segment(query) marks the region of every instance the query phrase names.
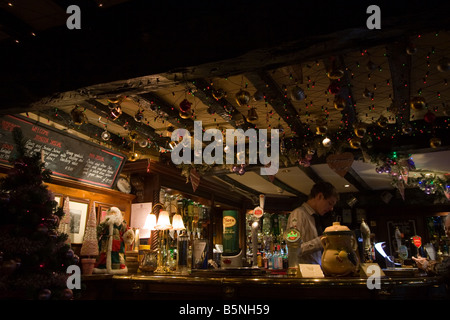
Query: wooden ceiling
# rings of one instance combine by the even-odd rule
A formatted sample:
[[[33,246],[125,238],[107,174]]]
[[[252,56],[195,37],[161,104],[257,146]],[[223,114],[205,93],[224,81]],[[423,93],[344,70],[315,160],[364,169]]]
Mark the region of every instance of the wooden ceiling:
[[[67,0],[1,1],[0,43],[2,114],[25,113],[31,118],[52,125],[89,140],[128,153],[134,148],[140,153],[140,159],[167,159],[171,129],[182,128],[193,129],[193,121],[201,121],[204,128],[230,129],[234,128],[279,129],[282,134],[281,167],[275,177],[260,176],[258,166],[248,166],[244,175],[232,174],[229,167],[216,166],[202,172],[205,178],[216,180],[254,199],[259,192],[278,198],[304,198],[315,180],[325,180],[334,183],[341,192],[348,193],[393,190],[392,177],[375,173],[376,163],[370,160],[379,153],[395,151],[413,154],[418,172],[433,172],[443,176],[450,171],[450,166],[442,164],[449,154],[448,122],[450,113],[449,64],[450,54],[449,5],[431,2],[424,10],[420,4],[403,1],[393,5],[382,1],[382,30],[368,30],[366,24],[365,2],[349,5],[278,3],[235,3],[153,4],[143,1],[80,1],[83,17],[81,30],[70,31],[65,28]],[[347,175],[340,176],[326,163],[327,155],[353,152],[354,161]],[[110,101],[119,100],[123,113],[115,121],[111,117]],[[77,107],[87,118],[82,125],[76,125],[70,111]],[[180,112],[180,104],[185,98],[192,104],[190,117]],[[235,96],[242,90],[247,92],[250,99],[247,104],[239,105]],[[410,103],[414,97],[424,98],[423,108],[411,108]],[[367,133],[359,139],[355,135],[355,126],[363,126]],[[441,146],[431,149],[429,140],[434,137],[441,138]],[[249,121],[247,115],[253,107],[258,115],[257,121]],[[309,150],[314,152],[309,166],[302,163]],[[342,73],[339,79],[331,79],[328,73],[331,69]],[[326,136],[331,137],[332,147],[324,147],[321,140]],[[337,97],[343,99],[342,108],[336,108],[334,102]],[[142,122],[135,121],[135,115],[140,111],[143,115]],[[101,138],[105,129],[112,135],[106,140]],[[352,148],[353,139],[360,140],[360,147]],[[318,125],[327,133],[316,134]],[[410,132],[405,135],[406,125],[411,125]],[[300,89],[304,93],[300,99],[297,95]],[[133,133],[139,138],[132,142]]]

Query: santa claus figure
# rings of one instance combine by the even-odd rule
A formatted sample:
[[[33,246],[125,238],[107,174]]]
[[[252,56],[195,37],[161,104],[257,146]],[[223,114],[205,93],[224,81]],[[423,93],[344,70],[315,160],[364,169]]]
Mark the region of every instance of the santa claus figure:
[[[121,211],[116,207],[111,207],[103,220],[99,225],[97,229],[97,235],[99,243],[99,250],[100,254],[93,272],[96,273],[119,274],[123,274],[129,272],[125,263],[125,245],[132,245],[134,238],[134,232],[128,227],[126,222],[123,218]]]

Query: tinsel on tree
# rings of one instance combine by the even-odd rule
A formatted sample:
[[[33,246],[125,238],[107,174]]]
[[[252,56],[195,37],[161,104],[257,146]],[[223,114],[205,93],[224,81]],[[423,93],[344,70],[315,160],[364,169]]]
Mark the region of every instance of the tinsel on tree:
[[[69,299],[73,297],[73,292],[67,288],[67,278],[71,275],[67,273],[67,266],[78,263],[78,258],[71,249],[70,245],[66,244],[67,234],[58,232],[59,222],[64,213],[61,207],[59,209],[52,193],[43,182],[49,182],[51,172],[45,166],[39,154],[27,154],[21,129],[15,128],[13,134],[16,145],[16,153],[11,161],[13,166],[5,177],[0,180],[0,298],[29,299]]]

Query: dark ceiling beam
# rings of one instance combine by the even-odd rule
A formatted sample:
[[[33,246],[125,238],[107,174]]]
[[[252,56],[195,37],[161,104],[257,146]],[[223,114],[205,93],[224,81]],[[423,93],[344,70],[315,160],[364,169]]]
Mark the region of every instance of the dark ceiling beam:
[[[300,121],[300,116],[290,100],[284,93],[282,90],[267,72],[263,71],[253,72],[244,74],[257,90],[263,93],[267,98],[268,102],[279,116],[286,122],[294,133],[300,137],[306,133],[305,125]]]
[[[371,191],[372,189],[359,175],[354,169],[350,167],[347,173],[345,174],[344,179],[345,179],[356,188],[360,192],[362,192]]]
[[[218,179],[222,180],[227,183],[235,187],[236,188],[240,189],[249,194],[259,199],[259,196],[261,193],[243,184],[242,184],[234,179],[229,177],[228,175],[220,175],[222,176],[217,176]]]
[[[73,123],[71,115],[61,110],[49,109],[44,110],[40,110],[35,114],[49,120],[62,126],[68,129],[73,130],[77,132],[87,136],[99,142],[104,143],[109,143],[114,146],[120,148],[126,146],[126,142],[127,142],[124,138],[114,134],[115,133],[110,133],[110,137],[109,141],[106,141],[101,138],[101,134],[105,130],[95,125],[90,123],[85,123],[81,125],[76,125]]]
[[[159,109],[168,115],[167,121],[171,123],[174,127],[179,128],[184,128],[188,129],[193,128],[193,121],[192,117],[188,119],[182,118],[179,113],[179,109],[174,106],[168,104],[155,94],[150,92],[146,92],[148,93],[143,93],[135,96],[138,101],[141,102],[144,100],[144,103],[140,103],[140,105],[145,106],[146,109],[150,111],[155,111]]]
[[[301,166],[299,165],[298,167],[304,174],[314,182],[316,183],[318,182],[322,182],[324,181],[311,167],[307,167]]]
[[[145,138],[150,138],[151,141],[155,143],[159,146],[165,146],[165,144],[168,139],[160,136],[153,128],[147,125],[140,122],[136,122],[133,116],[127,114],[123,112],[116,120],[109,120],[121,126],[128,124],[132,130],[134,130]],[[79,104],[80,106],[85,108],[93,112],[106,119],[110,119],[110,110],[108,106],[101,103],[94,99],[89,99],[84,102]]]
[[[409,43],[405,41],[401,41],[390,44],[388,44],[386,48],[386,52],[388,59],[391,75],[393,95],[393,112],[397,114],[397,123],[401,126],[409,122],[410,118],[410,108],[409,103],[410,99],[412,58],[411,55],[407,54],[406,49]]]
[[[272,181],[268,176],[264,175],[261,175],[264,179],[270,182],[276,186],[287,192],[291,193],[303,200],[306,201],[308,197],[308,196],[294,188],[288,185],[279,179],[275,177],[274,177]]]

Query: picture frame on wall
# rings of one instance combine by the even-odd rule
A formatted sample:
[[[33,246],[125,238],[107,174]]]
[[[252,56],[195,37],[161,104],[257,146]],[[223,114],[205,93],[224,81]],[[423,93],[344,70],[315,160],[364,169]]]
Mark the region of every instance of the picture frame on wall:
[[[76,244],[81,244],[83,240],[85,229],[87,216],[89,205],[88,201],[77,200],[69,199],[70,223],[70,231],[69,235],[70,237],[71,243]]]

